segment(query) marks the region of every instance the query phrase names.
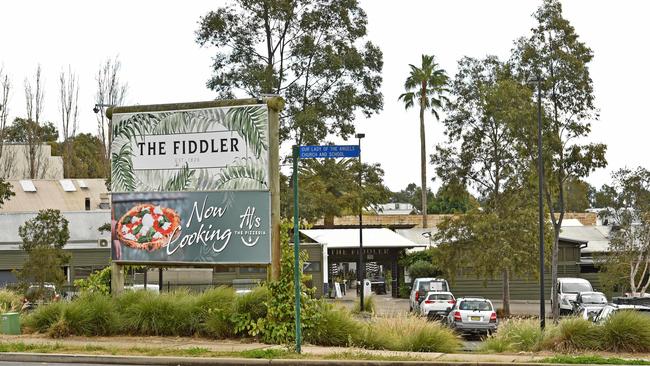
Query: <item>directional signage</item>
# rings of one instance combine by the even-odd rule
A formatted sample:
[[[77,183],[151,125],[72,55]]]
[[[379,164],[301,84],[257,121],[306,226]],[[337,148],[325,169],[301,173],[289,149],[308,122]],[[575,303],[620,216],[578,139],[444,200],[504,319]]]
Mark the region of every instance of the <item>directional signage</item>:
[[[360,149],[358,145],[328,145],[324,146],[300,146],[299,156],[301,159],[316,158],[348,158],[359,157],[360,153]]]

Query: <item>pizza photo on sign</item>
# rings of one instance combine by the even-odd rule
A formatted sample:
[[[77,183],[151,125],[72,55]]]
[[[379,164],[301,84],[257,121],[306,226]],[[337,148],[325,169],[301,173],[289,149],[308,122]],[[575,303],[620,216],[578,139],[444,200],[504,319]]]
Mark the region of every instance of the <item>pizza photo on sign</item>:
[[[132,208],[118,220],[116,231],[119,240],[129,247],[136,249],[144,249],[150,251],[156,250],[167,245],[174,235],[178,235],[181,222],[179,214],[172,209],[150,204],[140,204]]]

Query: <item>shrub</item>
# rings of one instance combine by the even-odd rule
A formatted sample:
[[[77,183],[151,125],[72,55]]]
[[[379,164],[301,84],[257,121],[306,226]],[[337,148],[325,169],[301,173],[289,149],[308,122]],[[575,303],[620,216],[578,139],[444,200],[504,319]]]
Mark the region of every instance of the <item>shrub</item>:
[[[238,297],[235,303],[235,314],[232,320],[234,325],[233,330],[235,334],[246,336],[256,336],[260,330],[259,320],[267,317],[267,309],[266,302],[269,296],[269,292],[267,288],[263,286],[255,287],[251,292],[242,295]]]
[[[411,279],[419,278],[424,277],[435,277],[439,273],[435,266],[430,262],[422,260],[415,261],[410,267],[409,265],[408,269],[409,275]]]
[[[224,287],[218,287],[206,291],[197,298],[195,305],[201,326],[201,333],[208,336],[216,338],[224,338],[233,334],[232,328],[233,326],[232,320],[234,316],[236,300],[235,292],[232,288]]]
[[[600,349],[600,341],[602,334],[601,327],[581,318],[570,318],[561,321],[556,328],[547,330],[546,335],[543,341],[543,348],[549,348],[556,351],[595,350]]]
[[[511,320],[503,321],[500,325],[496,333],[486,339],[481,348],[482,351],[498,353],[512,351],[521,351],[530,352],[539,350],[544,336],[537,320],[528,319],[526,320],[513,319]]]
[[[14,292],[9,290],[0,290],[0,313],[2,313],[20,310],[21,306],[21,296]]]
[[[305,330],[304,342],[322,346],[346,346],[350,344],[353,338],[361,331],[361,324],[355,320],[345,308],[336,308],[331,304],[322,301],[318,303],[317,310],[320,315],[317,321],[314,322],[311,327]]]
[[[356,339],[356,343],[364,347],[372,349],[381,349],[401,351],[426,352],[442,352],[449,353],[457,351],[460,347],[461,343],[459,337],[450,329],[437,322],[431,322],[423,321],[422,318],[409,316],[410,317],[387,318],[379,319],[373,322],[369,323],[361,333],[360,339]]]
[[[44,333],[48,331],[50,327],[60,319],[64,306],[64,304],[60,302],[56,302],[50,304],[37,307],[37,309],[25,318],[25,326],[33,331]]]
[[[650,351],[650,317],[635,311],[619,311],[607,319],[603,325],[603,348],[609,351],[618,352],[646,352]]]

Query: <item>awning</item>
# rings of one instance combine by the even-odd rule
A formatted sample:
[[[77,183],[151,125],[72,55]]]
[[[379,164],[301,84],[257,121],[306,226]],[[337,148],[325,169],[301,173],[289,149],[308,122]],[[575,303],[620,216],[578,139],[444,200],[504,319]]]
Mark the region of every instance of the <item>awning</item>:
[[[329,248],[359,248],[359,229],[310,229],[308,230],[299,230],[302,234],[321,244],[325,244]],[[389,229],[383,228],[363,228],[363,244],[364,248],[402,248],[425,247],[428,245],[413,242]]]

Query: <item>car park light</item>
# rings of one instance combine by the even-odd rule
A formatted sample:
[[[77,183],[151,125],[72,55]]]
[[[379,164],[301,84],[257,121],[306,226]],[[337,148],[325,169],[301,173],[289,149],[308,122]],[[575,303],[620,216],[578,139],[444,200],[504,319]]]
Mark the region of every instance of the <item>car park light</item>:
[[[448,303],[450,304],[454,304],[457,302],[454,300],[449,300]]]
[[[497,319],[497,315],[496,312],[492,312],[490,316],[490,321],[488,322],[492,323],[495,323]]]
[[[419,291],[416,291],[415,296],[415,300],[418,301],[419,301]]]
[[[461,315],[459,311],[455,311],[453,317],[454,315],[454,321],[458,322],[462,322],[462,320]]]
[[[429,300],[425,300],[424,303],[426,304],[430,304],[434,302],[435,301]]]

